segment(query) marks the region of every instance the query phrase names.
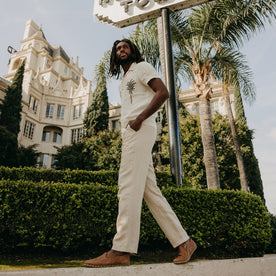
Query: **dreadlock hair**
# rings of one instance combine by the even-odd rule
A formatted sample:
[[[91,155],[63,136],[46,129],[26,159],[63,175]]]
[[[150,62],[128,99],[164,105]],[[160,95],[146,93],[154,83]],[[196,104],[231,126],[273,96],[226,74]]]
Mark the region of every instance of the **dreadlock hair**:
[[[145,60],[144,59],[143,57],[142,57],[140,52],[137,47],[133,42],[128,39],[125,39],[125,38],[121,40],[116,40],[113,44],[113,45],[110,58],[110,65],[109,72],[111,76],[116,76],[116,79],[118,79],[121,72],[121,68],[117,58],[116,52],[116,48],[119,43],[122,42],[126,42],[129,46],[131,50],[132,55],[134,60],[134,62],[138,63]]]

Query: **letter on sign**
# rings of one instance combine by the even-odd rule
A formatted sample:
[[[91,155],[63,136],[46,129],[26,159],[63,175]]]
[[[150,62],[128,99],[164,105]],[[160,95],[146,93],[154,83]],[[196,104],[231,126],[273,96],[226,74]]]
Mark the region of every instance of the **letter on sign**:
[[[138,23],[150,19],[155,18],[161,15],[161,8],[168,8],[172,11],[175,11],[189,8],[212,0],[94,0],[94,9],[93,14],[101,21],[109,23],[114,25],[118,27],[123,27]]]

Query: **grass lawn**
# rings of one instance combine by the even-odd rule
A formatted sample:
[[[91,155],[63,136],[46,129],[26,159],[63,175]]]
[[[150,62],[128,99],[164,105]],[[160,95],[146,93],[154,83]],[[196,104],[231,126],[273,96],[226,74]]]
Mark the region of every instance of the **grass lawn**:
[[[90,254],[84,253],[78,254],[74,253],[69,255],[59,254],[56,252],[30,252],[29,253],[27,249],[25,252],[16,252],[12,253],[0,254],[0,271],[15,270],[43,269],[50,268],[82,267],[84,261],[98,256],[104,252]],[[137,255],[131,255],[131,264],[142,264],[161,263],[172,262],[173,258],[177,256],[177,250],[173,249],[169,250],[148,250],[139,252]]]

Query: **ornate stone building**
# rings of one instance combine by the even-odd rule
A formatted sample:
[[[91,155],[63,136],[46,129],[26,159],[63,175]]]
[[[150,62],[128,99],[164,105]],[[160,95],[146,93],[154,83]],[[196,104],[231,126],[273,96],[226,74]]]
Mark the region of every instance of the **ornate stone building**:
[[[40,166],[50,168],[54,161],[53,155],[57,152],[56,147],[71,144],[71,142],[80,140],[83,132],[83,116],[92,98],[91,81],[86,79],[83,75],[84,69],[78,66],[78,56],[75,61],[67,55],[64,49],[59,45],[53,46],[47,41],[43,32],[31,19],[26,24],[25,30],[20,50],[12,54],[9,63],[8,73],[4,77],[8,82],[12,80],[17,69],[24,59],[26,61],[23,85],[22,104],[23,107],[20,131],[18,138],[19,143],[25,146],[37,144],[37,150],[42,153],[39,162]]]
[[[222,96],[222,84],[218,82],[214,81],[212,81],[212,98],[210,99],[211,111],[213,115],[216,111],[222,115],[226,115],[226,108],[224,100]],[[195,94],[194,89],[189,89],[181,92],[179,96],[179,100],[183,103],[188,112],[193,115],[198,115],[199,113],[199,103],[198,99]],[[233,105],[234,97],[233,92],[231,88],[230,91],[230,99],[232,107],[233,113],[234,111]]]

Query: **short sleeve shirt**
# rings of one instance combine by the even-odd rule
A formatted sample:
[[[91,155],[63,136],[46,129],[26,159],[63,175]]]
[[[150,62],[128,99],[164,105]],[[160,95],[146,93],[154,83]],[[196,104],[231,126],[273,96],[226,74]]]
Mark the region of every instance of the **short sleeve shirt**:
[[[146,62],[141,62],[139,63],[132,63],[129,69],[122,79],[121,83],[119,87],[121,99],[121,106],[122,104],[121,113],[121,119],[122,127],[126,126],[129,120],[135,119],[140,113],[144,111],[151,101],[155,94],[155,93],[148,84],[149,81],[155,78],[160,78],[158,74],[152,65]],[[154,114],[144,121],[143,124],[155,124],[155,119],[156,115]]]

